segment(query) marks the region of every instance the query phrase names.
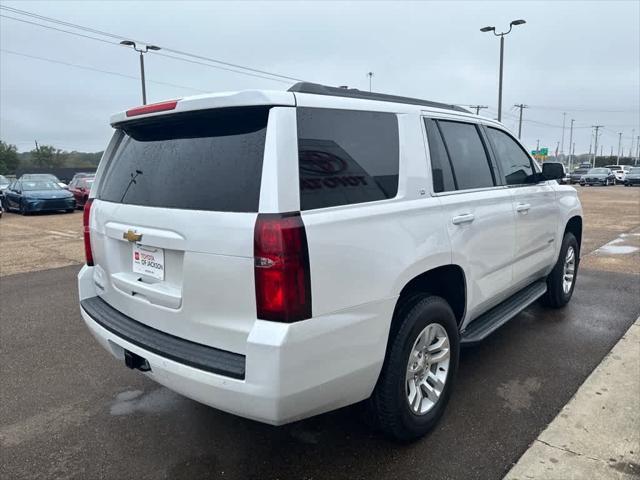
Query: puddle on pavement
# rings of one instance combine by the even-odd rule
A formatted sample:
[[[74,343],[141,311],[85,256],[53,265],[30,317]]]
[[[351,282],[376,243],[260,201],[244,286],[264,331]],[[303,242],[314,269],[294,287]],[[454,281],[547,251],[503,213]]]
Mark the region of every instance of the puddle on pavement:
[[[599,254],[612,255],[622,255],[634,253],[640,250],[640,247],[626,244],[630,241],[632,242],[639,234],[633,233],[635,234],[622,234],[619,238],[615,239],[599,248],[594,252],[597,256]]]
[[[115,416],[126,415],[137,413],[153,414],[164,413],[174,409],[177,404],[183,401],[183,397],[165,388],[159,388],[145,393],[141,390],[134,390],[122,392],[116,396],[110,407],[110,414]]]

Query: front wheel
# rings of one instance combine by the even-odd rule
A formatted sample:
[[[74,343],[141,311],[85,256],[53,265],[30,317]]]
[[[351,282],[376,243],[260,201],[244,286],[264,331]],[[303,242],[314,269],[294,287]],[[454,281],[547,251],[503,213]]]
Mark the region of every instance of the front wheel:
[[[451,308],[445,300],[436,296],[424,295],[419,297],[413,297],[415,303],[399,320],[401,324],[396,335],[390,339],[387,355],[381,374],[373,394],[368,403],[369,412],[384,433],[395,440],[408,441],[420,438],[435,426],[443,414],[451,392],[453,382],[458,368],[459,350],[459,339],[456,319]]]
[[[547,277],[547,291],[541,299],[543,304],[555,308],[562,308],[569,302],[572,296],[577,276],[579,264],[579,247],[576,238],[571,232],[567,232],[564,236],[558,260],[552,271]]]

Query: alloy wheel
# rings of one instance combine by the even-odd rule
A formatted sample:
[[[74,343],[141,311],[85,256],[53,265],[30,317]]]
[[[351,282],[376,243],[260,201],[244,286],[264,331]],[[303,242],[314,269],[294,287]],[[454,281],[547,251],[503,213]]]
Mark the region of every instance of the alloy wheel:
[[[450,342],[445,328],[437,323],[433,323],[424,328],[417,337],[411,350],[407,365],[405,381],[406,398],[413,413],[417,415],[423,415],[429,412],[437,403],[444,389],[449,368],[450,358]]]
[[[572,287],[574,280],[575,276],[575,272],[576,260],[574,247],[570,246],[568,247],[564,263],[563,274],[563,290],[565,294],[569,293]]]

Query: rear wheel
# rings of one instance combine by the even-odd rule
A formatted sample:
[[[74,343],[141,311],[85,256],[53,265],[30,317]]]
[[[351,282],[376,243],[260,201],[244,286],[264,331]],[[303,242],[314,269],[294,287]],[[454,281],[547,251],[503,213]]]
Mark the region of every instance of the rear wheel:
[[[376,423],[388,436],[401,441],[410,441],[421,437],[434,427],[443,414],[450,395],[453,381],[458,367],[459,347],[458,329],[455,317],[451,308],[445,300],[436,296],[423,295],[419,297],[414,305],[398,320],[402,322],[395,337],[391,339],[387,356],[378,383],[368,404],[371,416],[375,418]]]
[[[579,263],[579,247],[576,238],[571,232],[567,232],[564,236],[559,257],[557,262],[554,268],[547,278],[547,291],[541,300],[546,305],[555,308],[559,308],[563,307],[568,303],[572,296],[576,281]]]

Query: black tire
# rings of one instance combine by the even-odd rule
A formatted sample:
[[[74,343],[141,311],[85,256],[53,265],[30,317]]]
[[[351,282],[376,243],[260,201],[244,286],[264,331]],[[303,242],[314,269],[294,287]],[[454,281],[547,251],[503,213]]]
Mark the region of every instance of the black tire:
[[[570,301],[575,287],[579,268],[580,258],[580,252],[578,243],[575,237],[571,232],[567,232],[564,236],[560,252],[559,257],[553,269],[546,279],[547,287],[547,292],[541,298],[542,303],[548,307],[557,308],[562,308]],[[569,247],[573,247],[575,258],[575,264],[573,282],[568,292],[565,292],[563,287],[564,265]]]
[[[68,213],[74,213],[75,209],[75,208],[71,209],[67,209],[65,210],[67,214]]]
[[[458,366],[460,345],[457,322],[454,314],[448,303],[440,297],[425,294],[414,298],[409,309],[399,309],[398,321],[402,322],[394,337],[390,339],[386,358],[379,379],[372,396],[366,404],[369,418],[390,438],[404,442],[415,440],[423,436],[434,427],[442,416],[450,397]],[[449,340],[449,367],[442,391],[438,399],[431,409],[422,415],[415,414],[411,409],[406,394],[406,375],[410,352],[419,334],[430,324],[440,324],[446,332]]]

